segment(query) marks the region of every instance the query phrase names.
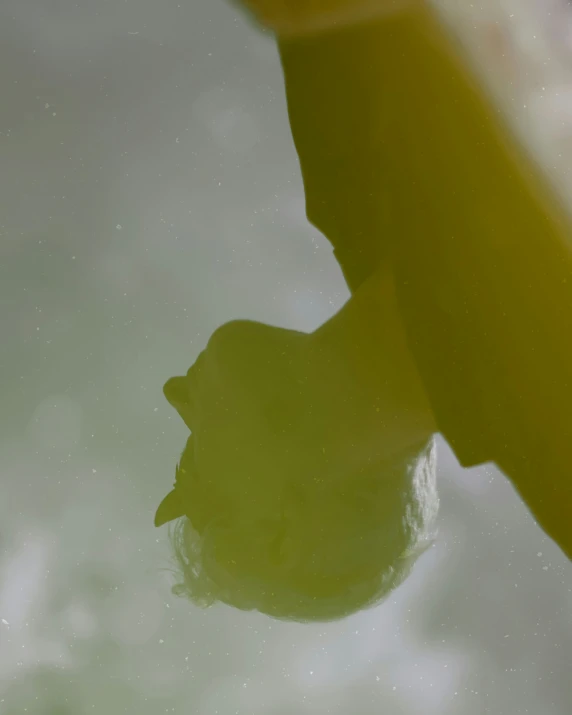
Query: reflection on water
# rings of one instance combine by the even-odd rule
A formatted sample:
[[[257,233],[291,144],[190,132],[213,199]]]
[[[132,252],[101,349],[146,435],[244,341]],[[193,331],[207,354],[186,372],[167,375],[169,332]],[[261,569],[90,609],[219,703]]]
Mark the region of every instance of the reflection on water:
[[[356,356],[383,355],[394,362],[387,371],[369,372],[363,383],[340,378],[349,355],[336,364],[311,350],[323,324],[351,326],[348,289],[326,238],[301,220],[302,182],[289,128],[279,57],[271,37],[253,31],[238,12],[222,2],[121,4],[98,8],[5,0],[0,9],[0,70],[6,89],[1,115],[2,217],[0,224],[0,372],[4,410],[0,411],[0,472],[5,489],[0,505],[0,712],[6,715],[157,711],[286,715],[292,713],[426,713],[539,712],[556,715],[570,711],[570,568],[560,549],[540,530],[510,483],[491,465],[463,470],[443,439],[431,440],[423,396],[414,388],[405,401],[419,409],[392,414],[394,432],[380,429],[370,380],[404,370],[403,387],[416,383],[397,340],[390,351],[360,347]],[[169,562],[168,529],[152,529],[153,516],[175,475],[176,458],[191,433],[160,392],[168,376],[184,373],[204,348],[213,383],[198,385],[207,392],[178,475],[194,483],[175,533],[183,563]],[[431,548],[400,573],[409,575],[397,589],[388,577],[412,540],[423,544],[423,526]],[[178,581],[202,602],[227,600],[204,609],[170,593]],[[488,14],[480,4],[468,25],[476,39]],[[384,384],[375,383],[384,406],[404,404]],[[247,399],[238,389],[252,356],[256,356]],[[551,85],[565,114],[564,74]],[[543,29],[520,24],[523,46]],[[189,425],[194,418],[177,396],[169,395]],[[565,127],[558,124],[560,154],[566,164]],[[368,586],[352,601],[342,585]],[[263,586],[282,596],[259,599]],[[435,519],[437,474],[441,509]],[[252,451],[264,427],[264,447]],[[226,409],[242,410],[240,424]],[[363,606],[386,595],[377,609]]]
[[[170,379],[165,386],[165,394],[192,432],[178,467],[174,489],[159,506],[156,525],[187,515],[175,533],[176,552],[184,577],[177,589],[197,603],[221,602],[293,620],[332,620],[382,601],[408,574],[415,560],[431,543],[437,511],[435,443],[431,436],[432,421],[422,391],[411,387],[419,381],[399,332],[388,321],[382,331],[374,331],[357,309],[363,299],[362,294],[323,327],[311,335],[246,321],[236,321],[219,328],[186,376]]]

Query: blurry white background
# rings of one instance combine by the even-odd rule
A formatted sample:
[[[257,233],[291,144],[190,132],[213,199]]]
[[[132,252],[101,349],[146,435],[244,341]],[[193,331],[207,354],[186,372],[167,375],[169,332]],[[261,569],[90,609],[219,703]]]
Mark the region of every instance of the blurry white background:
[[[572,573],[569,563],[537,527],[504,478],[491,468],[462,471],[444,444],[440,454],[441,531],[437,546],[422,558],[411,578],[383,606],[335,624],[300,626],[217,607],[203,613],[171,595],[166,531],[152,528],[153,509],[170,484],[186,432],[162,398],[162,383],[191,364],[213,329],[230,318],[247,317],[310,331],[342,305],[348,293],[326,240],[305,223],[301,180],[288,126],[279,64],[272,38],[257,33],[224,1],[1,0],[0,5],[0,374],[2,401],[0,416],[0,715],[47,715],[192,713],[196,715],[289,715],[294,713],[438,715],[564,715],[572,710]],[[569,198],[572,182],[567,168],[572,154],[572,10],[564,0],[488,0],[476,6],[460,0],[441,0],[448,17],[458,27],[509,114]]]

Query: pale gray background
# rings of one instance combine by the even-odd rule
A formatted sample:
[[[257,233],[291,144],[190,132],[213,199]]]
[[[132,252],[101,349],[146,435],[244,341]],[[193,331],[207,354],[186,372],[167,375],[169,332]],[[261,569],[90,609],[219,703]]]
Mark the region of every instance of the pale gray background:
[[[461,471],[445,444],[440,453],[440,538],[406,583],[383,606],[335,624],[300,626],[220,607],[203,612],[170,595],[166,531],[152,528],[153,509],[171,483],[186,431],[162,399],[162,382],[189,367],[214,328],[230,318],[247,317],[310,331],[345,301],[347,290],[326,241],[305,223],[301,179],[288,128],[279,63],[272,39],[257,33],[223,0],[154,1],[0,0],[0,374],[2,399],[0,417],[0,715],[176,714],[209,715],[369,714],[400,715],[564,715],[572,710],[572,569],[560,552],[538,529],[504,478],[492,469]],[[570,124],[569,24],[565,1],[489,2],[477,9],[450,0],[443,3],[478,55],[509,111],[569,196]],[[498,28],[517,62],[516,75],[494,39]]]

